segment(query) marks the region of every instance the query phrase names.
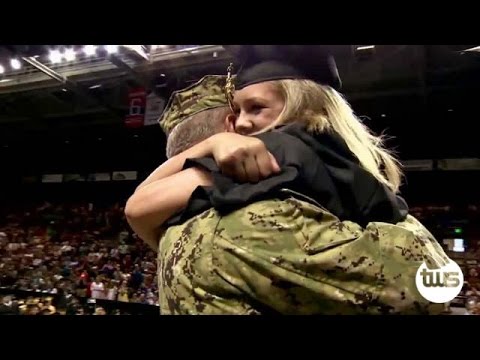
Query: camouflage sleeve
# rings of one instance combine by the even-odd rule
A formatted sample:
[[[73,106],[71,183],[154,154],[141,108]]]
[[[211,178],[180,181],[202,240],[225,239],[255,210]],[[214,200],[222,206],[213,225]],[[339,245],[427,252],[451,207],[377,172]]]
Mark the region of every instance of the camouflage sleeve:
[[[440,314],[443,309],[443,304],[435,304],[428,301],[418,291],[415,281],[417,272],[424,261],[428,269],[439,269],[451,261],[443,249],[431,233],[417,220],[409,214],[405,221],[396,224],[378,223],[370,223],[365,231],[372,240],[378,241],[381,251],[383,264],[382,275],[382,291],[379,295],[379,301],[392,307],[391,311],[398,311],[402,313]]]

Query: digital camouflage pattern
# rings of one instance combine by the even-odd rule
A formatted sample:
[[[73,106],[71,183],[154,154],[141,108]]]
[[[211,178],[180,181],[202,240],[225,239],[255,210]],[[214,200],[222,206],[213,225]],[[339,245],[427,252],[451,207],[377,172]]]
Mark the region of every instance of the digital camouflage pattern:
[[[438,268],[450,260],[432,235],[417,220],[410,216],[403,222],[395,225],[386,223],[370,223],[365,230],[351,221],[341,221],[326,210],[292,197],[285,200],[274,199],[257,202],[222,217],[212,208],[181,225],[170,227],[161,237],[159,247],[159,289],[161,314],[386,314],[440,314],[444,305],[430,303],[421,296],[415,285],[415,273],[424,260],[431,269]]]
[[[186,88],[173,92],[168,102],[164,111],[158,120],[161,127],[167,135],[180,123],[199,112],[210,109],[228,106],[227,99],[225,93],[226,76],[216,75],[207,75],[196,83]]]

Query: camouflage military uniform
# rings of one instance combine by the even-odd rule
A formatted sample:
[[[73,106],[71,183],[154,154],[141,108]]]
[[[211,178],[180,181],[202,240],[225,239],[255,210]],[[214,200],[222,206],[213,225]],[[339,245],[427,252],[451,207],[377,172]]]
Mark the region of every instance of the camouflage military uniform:
[[[159,301],[162,314],[264,314],[268,313],[291,314],[437,314],[443,310],[443,305],[429,303],[419,293],[415,285],[415,274],[422,262],[426,261],[428,268],[438,268],[448,261],[446,254],[430,233],[411,216],[397,225],[371,222],[365,229],[352,222],[339,220],[326,210],[290,196],[287,200],[274,199],[257,202],[224,216],[219,216],[216,210],[210,209],[181,225],[170,227],[162,236],[159,246]]]

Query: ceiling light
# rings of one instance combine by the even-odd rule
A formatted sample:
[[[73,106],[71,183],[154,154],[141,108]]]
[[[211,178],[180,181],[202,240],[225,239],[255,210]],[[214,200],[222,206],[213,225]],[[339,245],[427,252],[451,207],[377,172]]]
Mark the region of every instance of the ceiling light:
[[[87,45],[83,48],[83,52],[88,56],[92,56],[96,54],[97,46],[93,45]]]
[[[15,58],[13,59],[11,59],[10,63],[12,68],[15,70],[19,70],[21,68],[21,64],[19,60]]]
[[[362,46],[358,46],[356,49],[357,51],[370,50],[374,49],[375,47],[375,45],[366,45]]]
[[[62,59],[62,55],[60,51],[58,50],[51,50],[49,56],[50,61],[53,63],[60,63]]]
[[[462,51],[466,52],[480,52],[480,46],[476,46],[465,50]]]
[[[119,48],[119,46],[117,45],[106,45],[106,51],[110,54],[114,54],[118,52]]]
[[[64,56],[65,60],[70,61],[74,61],[76,57],[76,55],[75,50],[70,48],[71,49],[66,49],[65,52]]]

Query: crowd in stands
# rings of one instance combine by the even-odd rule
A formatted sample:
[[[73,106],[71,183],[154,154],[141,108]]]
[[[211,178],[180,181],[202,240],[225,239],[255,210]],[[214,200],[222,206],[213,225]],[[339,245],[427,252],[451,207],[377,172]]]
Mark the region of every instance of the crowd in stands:
[[[37,204],[11,206],[0,208],[0,313],[37,314],[123,314],[131,312],[118,307],[109,307],[108,303],[133,303],[154,306],[158,304],[158,293],[156,271],[156,254],[133,233],[125,220],[123,204],[104,205],[88,203],[70,203],[56,204],[45,202]],[[459,222],[452,221],[452,216],[470,230],[469,236],[478,241],[474,224],[480,224],[480,207],[472,205],[459,211],[449,206],[419,206],[411,208],[411,213],[426,225],[440,241],[447,236],[441,232]],[[470,256],[461,265],[464,271],[466,284],[462,294],[472,305],[472,312],[480,311],[480,286],[479,268],[480,250],[476,241],[470,241],[464,255]],[[27,292],[25,296],[14,295],[14,291]]]
[[[158,295],[156,273],[156,254],[131,232],[125,220],[123,207],[118,203],[112,206],[95,206],[90,203],[56,205],[47,202],[34,206],[19,206],[15,209],[0,209],[0,288],[55,294],[74,299],[89,299],[139,303],[147,305],[157,305]],[[66,309],[66,303],[60,307]],[[37,299],[37,304],[42,302]]]

